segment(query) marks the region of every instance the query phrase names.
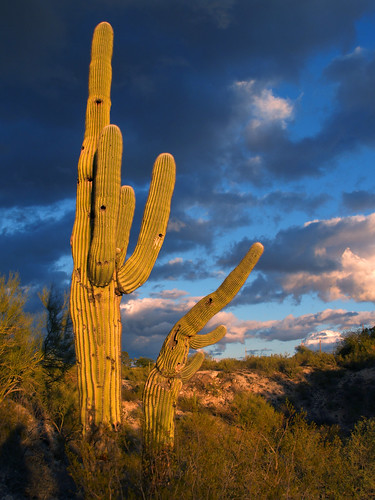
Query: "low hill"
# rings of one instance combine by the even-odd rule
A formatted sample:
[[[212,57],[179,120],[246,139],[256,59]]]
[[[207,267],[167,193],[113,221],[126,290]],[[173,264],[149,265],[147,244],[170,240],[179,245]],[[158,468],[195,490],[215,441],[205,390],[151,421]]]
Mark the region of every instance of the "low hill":
[[[80,438],[75,399],[75,381],[74,368],[45,396],[18,396],[6,399],[0,407],[0,497],[8,500],[39,499],[110,498],[212,499],[293,498],[375,498],[375,363],[372,356],[348,358],[300,349],[295,356],[250,357],[242,361],[229,359],[218,362],[209,359],[198,373],[184,386],[179,398],[176,416],[176,453],[171,456],[168,469],[150,486],[142,475],[141,449],[142,389],[151,366],[123,368],[123,408],[124,426],[119,433],[100,434],[88,443]]]

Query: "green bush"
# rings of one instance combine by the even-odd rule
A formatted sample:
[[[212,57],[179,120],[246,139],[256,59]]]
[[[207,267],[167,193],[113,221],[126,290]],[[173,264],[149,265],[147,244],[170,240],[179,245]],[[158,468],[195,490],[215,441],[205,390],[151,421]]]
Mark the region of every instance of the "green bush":
[[[33,318],[24,312],[24,307],[26,300],[26,294],[21,288],[18,276],[10,274],[7,281],[4,276],[0,276],[0,403],[8,396],[17,392],[33,393],[37,385],[38,373],[41,369],[42,354],[41,349],[41,341],[33,325]]]
[[[69,462],[68,470],[74,481],[79,491],[83,494],[83,498],[87,499],[114,499],[122,497],[122,480],[124,473],[124,467],[125,463],[119,435],[112,431],[103,428],[97,430],[91,435],[77,441],[71,442],[67,450]]]
[[[300,368],[294,357],[289,357],[288,355],[275,354],[268,356],[250,356],[246,357],[243,363],[244,367],[248,369],[254,370],[269,375],[273,375],[279,373],[283,373],[290,377],[295,376],[300,370]]]
[[[155,365],[155,361],[153,359],[146,357],[139,357],[138,359],[134,359],[134,365],[135,367],[144,368],[148,368],[150,372],[151,370]]]
[[[375,364],[375,327],[345,333],[343,339],[337,348],[335,353],[338,363],[342,366],[353,369],[359,369],[367,366],[371,366]]]
[[[50,289],[44,289],[39,297],[45,309],[45,333],[42,344],[43,358],[42,364],[49,381],[53,381],[63,376],[65,372],[71,368],[75,362],[75,352],[72,321],[69,312],[69,296],[65,293],[62,297],[52,286]]]
[[[234,398],[230,405],[230,409],[234,417],[234,423],[245,429],[257,429],[260,431],[269,433],[281,424],[281,414],[276,411],[262,396],[246,391],[235,394]]]
[[[375,419],[362,419],[356,425],[344,449],[344,456],[347,466],[347,477],[350,478],[348,486],[352,493],[352,498],[375,498]]]
[[[218,370],[226,372],[232,372],[236,370],[241,369],[243,366],[243,362],[234,358],[225,358],[218,361],[217,360],[216,370]]]
[[[301,366],[305,366],[322,369],[327,368],[332,368],[337,366],[337,362],[334,354],[330,353],[315,351],[312,350],[303,345],[296,346],[296,352],[294,356],[293,356],[297,364]]]
[[[291,413],[287,418],[269,410],[266,405],[256,401],[261,414],[254,418],[255,409],[250,420],[245,421],[250,423],[240,428],[207,414],[193,413],[178,422],[175,474],[168,487],[168,492],[173,492],[169,498],[204,499],[239,498],[296,498],[345,498],[346,490],[341,486],[340,477],[344,469],[341,442],[337,436],[328,438],[327,434],[305,420],[303,414]],[[244,401],[240,401],[240,414],[247,416],[250,412],[242,410]],[[161,492],[160,498],[168,498],[167,488]],[[261,416],[271,421],[273,425],[266,425]]]
[[[195,390],[192,396],[180,396],[178,399],[178,409],[184,412],[194,412],[203,411],[203,407],[197,396]]]
[[[46,414],[47,418],[64,442],[70,439],[79,433],[81,428],[79,419],[78,400],[77,377],[76,367],[74,366],[67,370],[56,380],[51,380],[48,378],[44,378],[43,390],[39,390],[38,398]]]

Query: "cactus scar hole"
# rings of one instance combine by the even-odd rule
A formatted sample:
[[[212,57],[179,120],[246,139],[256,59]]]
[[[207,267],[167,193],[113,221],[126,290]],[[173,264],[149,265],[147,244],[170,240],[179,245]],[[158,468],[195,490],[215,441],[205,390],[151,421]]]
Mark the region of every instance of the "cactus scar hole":
[[[213,300],[210,296],[206,301],[205,304],[210,305],[212,304]]]
[[[100,208],[101,211],[105,211],[106,210],[106,206],[104,205],[103,204]]]
[[[99,105],[100,104],[103,102],[101,98],[100,100],[99,98],[95,100],[95,103]]]
[[[172,337],[169,343],[169,346],[171,350],[175,349],[178,343],[177,339],[177,335],[180,329],[180,326],[177,326],[179,327],[175,330],[173,338]]]

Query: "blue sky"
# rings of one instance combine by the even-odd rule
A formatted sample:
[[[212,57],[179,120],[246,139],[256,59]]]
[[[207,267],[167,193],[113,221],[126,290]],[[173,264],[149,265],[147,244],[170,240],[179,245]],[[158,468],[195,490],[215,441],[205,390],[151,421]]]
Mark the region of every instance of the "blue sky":
[[[210,323],[227,325],[228,335],[209,351],[216,356],[242,356],[246,353],[292,353],[300,341],[323,338],[329,345],[339,332],[375,323],[375,91],[375,2],[367,0],[323,0],[310,1],[196,0],[110,0],[76,1],[6,0],[0,21],[1,92],[0,125],[1,176],[0,191],[0,273],[19,272],[22,284],[29,288],[30,308],[38,309],[37,291],[47,284],[68,289],[72,266],[69,241],[74,219],[76,167],[83,135],[90,47],[93,28],[101,21],[110,21],[115,32],[114,44],[111,121],[120,127],[124,136],[123,183],[134,186],[137,202],[130,247],[135,246],[154,160],[161,151],[173,153],[177,166],[177,178],[168,233],[162,251],[148,282],[133,294],[123,298],[123,347],[133,356],[156,356],[169,329],[199,298],[215,289],[256,240],[264,244],[265,252],[239,296]]]

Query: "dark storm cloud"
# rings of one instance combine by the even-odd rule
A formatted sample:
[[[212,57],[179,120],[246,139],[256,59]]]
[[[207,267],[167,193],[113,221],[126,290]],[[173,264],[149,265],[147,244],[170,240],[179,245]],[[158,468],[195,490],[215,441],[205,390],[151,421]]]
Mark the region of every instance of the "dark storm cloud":
[[[306,56],[321,48],[333,45],[346,48],[353,40],[355,20],[370,6],[372,2],[316,2],[312,4],[295,1],[286,5],[277,1],[264,5],[252,2],[170,2],[98,2],[16,1],[7,3],[2,13],[1,56],[6,71],[2,79],[2,89],[8,95],[2,114],[4,120],[28,120],[31,130],[37,122],[41,129],[38,133],[46,145],[59,143],[61,130],[48,131],[56,125],[65,126],[66,154],[63,168],[74,168],[82,136],[87,84],[87,72],[92,31],[97,21],[105,19],[113,23],[115,34],[113,89],[113,121],[119,124],[124,132],[128,173],[132,179],[146,181],[147,170],[157,153],[168,150],[175,154],[181,172],[215,166],[215,150],[229,118],[228,86],[235,80],[252,76],[279,78],[300,71]],[[38,145],[33,155],[35,168],[28,171],[44,171],[49,167],[51,155]],[[20,138],[16,137],[7,145],[13,150],[19,150]],[[32,178],[30,173],[25,178],[26,182]],[[211,170],[211,182],[216,179]]]
[[[249,284],[244,286],[244,287],[238,296],[236,296],[232,302],[232,305],[265,303],[272,302],[282,303],[286,299],[289,294],[284,290],[279,276],[269,275],[257,272],[259,273],[254,273],[257,277]]]
[[[176,258],[165,264],[156,264],[150,276],[150,281],[170,280],[171,281],[179,279],[190,281],[202,280],[211,277],[215,275],[213,270],[209,268],[206,260],[199,259],[195,260]]]
[[[277,207],[281,210],[287,213],[298,211],[302,211],[308,214],[312,214],[320,207],[326,203],[331,197],[327,194],[319,194],[315,196],[305,192],[282,191],[278,190],[279,191],[273,191],[267,194],[261,201],[260,205],[264,207]]]
[[[355,191],[342,193],[342,200],[344,207],[352,211],[358,212],[369,211],[367,210],[375,211],[375,194],[372,192],[361,190]]]
[[[7,125],[3,122],[0,126],[0,131],[4,131],[0,139],[0,148],[2,159],[2,169],[4,174],[0,186],[0,207],[40,205],[48,205],[62,199],[75,197],[77,173],[77,163],[81,141],[71,135],[65,130],[51,129],[35,123],[25,122]]]
[[[177,182],[172,215],[181,228],[166,246],[166,252],[191,249],[198,245],[209,248],[215,235],[226,227],[238,227],[250,221],[244,207],[257,202],[252,198],[233,197],[223,187],[228,181],[224,177],[223,156],[229,139],[227,135],[233,112],[232,82],[253,78],[263,81],[298,78],[308,56],[328,47],[346,51],[354,41],[355,23],[373,4],[370,0],[347,1],[338,0],[309,2],[273,0],[267,4],[253,1],[136,1],[96,0],[92,2],[44,0],[14,0],[3,5],[0,21],[0,57],[3,67],[0,83],[3,98],[0,113],[0,144],[2,179],[0,190],[0,207],[46,205],[74,196],[77,162],[83,134],[90,46],[93,29],[98,22],[106,19],[114,26],[115,38],[113,64],[112,121],[120,126],[124,135],[123,181],[139,188],[135,229],[139,224],[144,202],[143,189],[149,181],[153,161],[158,153],[169,150],[177,160],[177,174],[182,180]],[[48,276],[48,266],[66,252],[72,225],[65,220],[36,224],[26,232],[3,235],[0,259],[3,269],[19,268],[23,282]],[[266,167],[278,177],[280,160],[292,178],[299,167],[297,155],[301,153],[311,157],[305,173],[318,169],[327,158],[331,141],[323,138],[292,146],[281,130],[274,130]],[[329,78],[340,78],[341,88],[337,98],[340,105],[355,81],[345,79],[345,71],[333,66]],[[187,213],[197,199],[208,213],[201,220]],[[363,63],[363,72],[369,71],[371,59]],[[323,153],[315,153],[318,144],[323,146]],[[340,119],[339,108],[331,124]],[[136,229],[132,233],[133,246],[137,235]],[[192,185],[186,191],[186,180]],[[284,200],[286,206],[290,206],[290,200]],[[213,220],[219,221],[215,230]],[[371,138],[371,129],[365,137]],[[25,248],[31,258],[25,257]]]
[[[323,123],[321,129],[316,135],[295,141],[291,139],[287,129],[281,121],[272,121],[258,124],[251,121],[245,129],[244,134],[246,145],[251,154],[260,156],[256,168],[243,157],[237,158],[240,173],[248,178],[260,182],[264,176],[264,169],[271,173],[273,177],[291,180],[308,176],[315,177],[320,176],[328,167],[332,168],[341,155],[358,150],[362,146],[375,147],[375,96],[373,90],[373,84],[375,77],[375,53],[357,49],[353,53],[336,59],[326,68],[325,77],[328,81],[336,85],[335,97],[333,101],[333,111]]]
[[[265,272],[295,272],[308,270],[312,271],[323,271],[335,269],[336,263],[328,257],[317,258],[315,254],[316,246],[320,244],[325,245],[323,240],[334,234],[332,229],[328,228],[322,223],[316,222],[303,227],[295,226],[278,232],[273,240],[266,238],[259,238],[265,248],[264,253],[257,265],[257,270],[261,270]],[[225,268],[235,265],[245,254],[253,242],[247,238],[244,239],[232,247],[231,251],[226,256],[218,259],[218,265]]]
[[[372,258],[374,250],[375,224],[375,214],[367,216],[357,216],[312,222],[300,227],[295,226],[278,232],[274,239],[258,238],[265,246],[264,253],[257,264],[255,271],[256,279],[246,286],[233,302],[235,304],[269,302],[281,302],[288,296],[299,302],[304,294],[317,294],[321,300],[328,301],[337,298],[351,298],[359,302],[375,300],[371,285],[372,268],[373,270]],[[220,258],[217,263],[222,268],[235,266],[253,242],[245,238],[232,247],[225,257]]]
[[[21,231],[11,231],[3,230],[1,237],[1,244],[0,274],[8,275],[8,271],[19,272],[22,284],[28,283],[49,285],[53,283],[59,283],[64,280],[70,279],[65,270],[59,270],[55,264],[61,257],[70,256],[70,247],[69,243],[74,217],[72,212],[68,212],[65,216],[58,220],[52,216],[36,219],[26,225]]]
[[[311,215],[320,207],[330,199],[329,195],[322,194],[314,196],[304,192],[280,191],[274,191],[264,196],[256,196],[249,193],[221,193],[208,191],[197,198],[199,202],[194,206],[194,217],[177,208],[190,207],[189,199],[190,193],[188,188],[188,195],[183,199],[179,199],[177,203],[172,204],[172,210],[166,239],[161,252],[162,256],[168,256],[172,259],[181,255],[185,252],[200,247],[206,251],[213,251],[215,237],[224,235],[226,231],[251,225],[254,221],[259,223],[265,215],[276,219],[283,213],[289,213],[297,211],[302,211]],[[191,276],[195,279],[199,278],[198,267],[194,265],[194,273],[183,269],[183,265],[173,267],[175,278]],[[169,264],[163,264],[158,272],[153,272],[152,277],[159,276],[159,272],[170,274]],[[202,279],[206,278],[207,266],[202,266]],[[246,252],[244,244],[242,252]],[[180,196],[176,192],[175,197]],[[256,211],[260,209],[260,214]]]

